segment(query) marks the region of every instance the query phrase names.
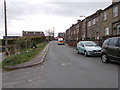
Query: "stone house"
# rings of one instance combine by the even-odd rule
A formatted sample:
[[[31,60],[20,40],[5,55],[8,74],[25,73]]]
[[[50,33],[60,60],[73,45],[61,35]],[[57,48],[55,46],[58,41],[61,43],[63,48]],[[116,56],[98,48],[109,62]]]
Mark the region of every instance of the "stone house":
[[[23,36],[24,37],[45,37],[44,32],[40,31],[24,31],[22,32]]]
[[[118,35],[120,35],[120,0],[119,2],[115,2],[111,4],[111,5],[104,9],[102,13],[100,15],[101,23],[100,26],[101,24],[100,31],[100,38],[103,39],[105,37],[113,36]]]
[[[86,22],[87,26],[87,40],[97,40],[101,37],[100,36],[99,34],[101,25],[100,22],[101,24],[100,20],[101,22],[100,17],[100,13],[103,11],[101,9],[95,12],[95,13],[91,15],[86,18],[87,20],[87,24]]]

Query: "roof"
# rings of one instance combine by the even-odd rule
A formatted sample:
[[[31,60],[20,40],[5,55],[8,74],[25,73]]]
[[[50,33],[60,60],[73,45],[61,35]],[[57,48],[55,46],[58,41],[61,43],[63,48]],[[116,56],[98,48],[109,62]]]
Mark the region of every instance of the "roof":
[[[108,10],[108,9],[113,7],[119,4],[120,4],[120,0],[119,2],[112,3],[112,4],[103,10],[103,11]]]
[[[42,31],[22,31],[25,32],[44,32]]]

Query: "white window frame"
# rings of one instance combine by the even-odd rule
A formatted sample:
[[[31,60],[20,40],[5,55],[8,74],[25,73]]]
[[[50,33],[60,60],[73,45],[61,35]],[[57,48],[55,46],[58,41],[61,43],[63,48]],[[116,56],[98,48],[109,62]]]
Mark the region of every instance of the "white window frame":
[[[107,20],[107,12],[105,12],[107,11],[103,12],[103,19],[104,21]]]
[[[96,18],[94,18],[93,21],[93,25],[97,24],[96,23]]]
[[[109,35],[109,27],[106,27],[104,30],[105,36]]]
[[[92,26],[91,25],[91,21],[88,22],[88,27]]]
[[[113,17],[117,17],[118,15],[118,7],[117,6],[113,8]]]
[[[98,16],[96,19],[96,22],[100,21],[99,20]]]
[[[117,34],[120,34],[120,25],[117,25]]]

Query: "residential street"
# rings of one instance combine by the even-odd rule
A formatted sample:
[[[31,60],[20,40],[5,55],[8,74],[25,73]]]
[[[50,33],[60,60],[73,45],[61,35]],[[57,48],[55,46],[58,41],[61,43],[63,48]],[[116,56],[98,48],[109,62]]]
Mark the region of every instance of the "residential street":
[[[3,71],[2,76],[3,82],[2,83],[3,88],[118,88],[118,65],[114,63],[103,64],[99,57],[86,57],[83,55],[79,54],[78,55],[76,50],[67,46],[68,45],[57,45],[57,43],[56,41],[52,41],[51,43],[50,41],[50,46],[49,51],[45,59],[45,61],[43,64],[30,68],[22,69],[9,72]]]

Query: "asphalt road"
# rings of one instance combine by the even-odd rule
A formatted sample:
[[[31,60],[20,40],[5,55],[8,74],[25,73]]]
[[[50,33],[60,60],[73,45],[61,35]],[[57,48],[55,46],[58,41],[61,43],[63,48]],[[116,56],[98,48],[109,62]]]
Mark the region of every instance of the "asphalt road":
[[[2,76],[3,81],[2,79],[3,85],[2,83],[3,88],[117,88],[118,86],[118,65],[114,63],[105,64],[101,62],[100,57],[86,57],[83,55],[79,54],[78,55],[76,50],[65,45],[57,45],[57,42],[54,41],[50,43],[50,48],[48,53],[43,64],[30,68],[12,71],[11,72],[7,72],[3,71]]]

